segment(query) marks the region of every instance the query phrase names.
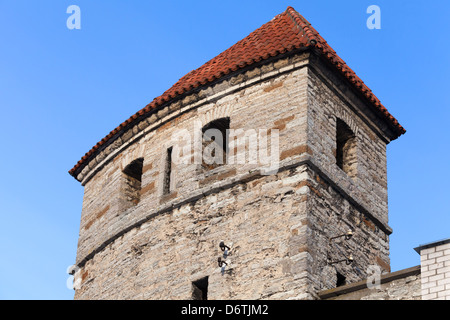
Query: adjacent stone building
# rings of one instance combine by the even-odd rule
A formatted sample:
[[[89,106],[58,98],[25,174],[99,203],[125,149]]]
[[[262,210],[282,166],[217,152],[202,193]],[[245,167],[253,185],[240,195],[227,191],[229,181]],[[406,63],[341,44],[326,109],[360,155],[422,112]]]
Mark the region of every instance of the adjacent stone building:
[[[307,20],[289,6],[285,11],[219,55],[182,78],[173,86],[111,132],[88,152],[69,173],[85,186],[77,253],[75,278],[80,281],[75,294],[75,299],[321,299],[325,291],[365,281],[374,269],[383,274],[390,272],[389,237],[393,230],[388,225],[386,145],[406,132],[362,81],[331,48]],[[211,157],[225,161],[208,162],[204,156],[209,147]],[[229,161],[239,154],[245,156],[245,161]],[[416,283],[417,279],[409,278],[405,283]],[[394,274],[387,282],[398,281]],[[416,269],[407,277],[417,277]]]
[[[422,245],[414,249],[420,256],[420,265],[395,272],[383,274],[372,274],[366,279],[358,282],[319,292],[319,298],[326,300],[450,300],[450,239],[445,239]]]

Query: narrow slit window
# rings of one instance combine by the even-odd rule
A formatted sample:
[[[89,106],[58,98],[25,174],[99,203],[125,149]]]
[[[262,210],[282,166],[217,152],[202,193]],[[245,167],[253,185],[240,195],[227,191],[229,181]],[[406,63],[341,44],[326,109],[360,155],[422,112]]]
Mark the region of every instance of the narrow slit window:
[[[352,178],[356,176],[357,165],[356,150],[356,139],[355,135],[348,125],[343,121],[337,118],[336,129],[336,162],[337,166],[347,173]]]
[[[164,184],[163,193],[164,195],[168,194],[172,191],[171,189],[171,185],[172,165],[172,153],[173,147],[171,147],[167,149],[166,160],[165,164],[164,177]]]
[[[208,276],[193,282],[192,285],[192,299],[195,300],[207,300],[208,298]]]
[[[140,200],[140,196],[142,180],[142,171],[144,158],[139,158],[130,163],[123,171],[124,179],[123,195],[124,200],[124,209],[134,206],[138,204]]]

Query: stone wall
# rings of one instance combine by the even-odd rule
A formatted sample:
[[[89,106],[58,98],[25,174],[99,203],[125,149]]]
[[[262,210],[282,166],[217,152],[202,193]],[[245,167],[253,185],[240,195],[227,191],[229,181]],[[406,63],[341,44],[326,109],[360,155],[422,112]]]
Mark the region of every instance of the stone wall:
[[[421,283],[420,266],[410,268],[391,273],[381,275],[377,283],[371,278],[349,285],[333,289],[320,292],[319,295],[323,300],[421,300]]]
[[[379,228],[360,210],[351,203],[351,198],[338,192],[329,178],[317,169],[308,169],[308,185],[309,189],[308,210],[308,232],[307,241],[310,260],[308,268],[312,281],[312,292],[318,292],[322,290],[333,288],[338,285],[338,277],[346,277],[339,280],[348,283],[356,282],[367,277],[368,271],[371,266],[379,266],[383,272],[389,272],[389,239],[385,232]],[[335,237],[346,234],[350,229],[354,235],[348,240],[343,236],[333,239]],[[351,255],[354,261],[348,264],[346,260]]]
[[[314,159],[319,167],[330,174],[333,180],[350,194],[353,199],[363,206],[381,222],[387,227],[388,220],[387,185],[387,171],[386,146],[389,141],[387,137],[383,135],[371,119],[366,114],[370,114],[368,108],[347,89],[337,87],[339,79],[334,79],[330,70],[320,64],[312,64],[308,74],[308,145],[314,153]],[[338,119],[342,120],[355,134],[356,146],[356,175],[352,178],[336,165],[336,132]],[[365,110],[365,114],[360,111],[355,110]]]
[[[392,231],[388,225],[386,151],[386,142],[388,138],[383,136],[369,117],[354,111],[367,109],[358,99],[339,87],[331,72],[326,66],[317,63],[308,68],[308,146],[312,153],[309,187],[312,191],[308,206],[308,225],[310,229],[307,240],[311,261],[308,265],[312,281],[312,293],[337,286],[338,277],[347,283],[355,282],[366,277],[369,266],[380,266],[383,272],[390,272],[389,247],[389,236]],[[355,143],[351,162],[356,168],[352,170],[352,175],[348,174],[337,165],[336,153],[337,143],[337,124],[339,120],[344,122],[351,130],[355,136]],[[346,242],[342,236],[330,242],[330,238],[345,234],[349,229],[354,233],[353,237]],[[331,262],[343,260],[351,254],[354,260],[350,265],[345,262],[335,264]]]
[[[209,276],[208,299],[271,299],[306,298],[307,276],[305,271],[306,253],[300,250],[305,238],[305,200],[301,188],[306,168],[303,164],[295,169],[282,171],[275,176],[262,177],[233,185],[220,192],[211,194],[167,212],[157,215],[150,220],[124,234],[108,245],[85,264],[80,274],[83,278],[82,288],[76,292],[76,299],[191,299],[193,281]],[[223,256],[218,244],[221,239],[232,248],[231,255],[226,258],[229,264],[223,271],[217,264],[217,258]]]

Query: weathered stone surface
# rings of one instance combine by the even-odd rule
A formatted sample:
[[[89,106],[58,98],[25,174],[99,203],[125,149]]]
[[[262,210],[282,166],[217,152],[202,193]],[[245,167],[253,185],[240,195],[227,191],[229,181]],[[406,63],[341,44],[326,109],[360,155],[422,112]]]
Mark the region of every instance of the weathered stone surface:
[[[331,290],[320,292],[319,294],[322,299],[331,300],[422,300],[421,289],[421,280],[420,267],[418,266],[387,274],[382,274],[375,284],[372,278]]]

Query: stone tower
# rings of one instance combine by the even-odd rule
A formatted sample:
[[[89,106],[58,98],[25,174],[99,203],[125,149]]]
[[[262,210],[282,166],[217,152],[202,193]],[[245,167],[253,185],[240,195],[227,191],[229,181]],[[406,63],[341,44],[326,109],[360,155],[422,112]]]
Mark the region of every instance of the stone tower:
[[[375,96],[307,21],[292,8],[288,9],[219,55],[182,78],[167,91],[120,125],[92,148],[69,173],[85,186],[76,263],[76,299],[316,299],[319,291],[364,279],[371,265],[389,271],[389,236],[392,231],[388,224],[386,155],[386,145],[404,133],[404,129]],[[207,148],[214,159],[225,159],[224,163],[205,161]],[[264,148],[274,162],[262,162]],[[238,154],[245,156],[244,161],[228,161]]]

